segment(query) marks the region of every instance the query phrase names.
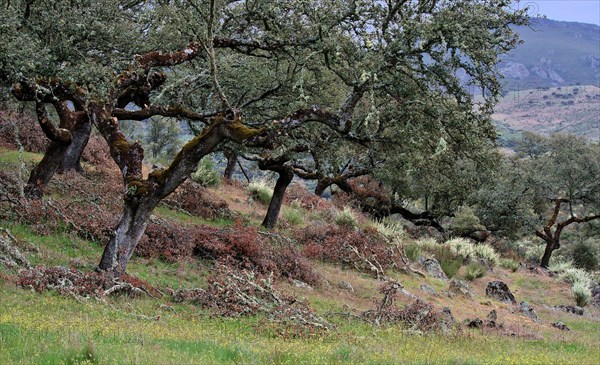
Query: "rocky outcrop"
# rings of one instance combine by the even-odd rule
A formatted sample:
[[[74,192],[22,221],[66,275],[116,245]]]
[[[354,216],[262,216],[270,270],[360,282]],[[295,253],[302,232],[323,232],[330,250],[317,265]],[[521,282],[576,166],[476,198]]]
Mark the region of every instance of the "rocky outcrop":
[[[516,301],[514,296],[508,287],[504,282],[500,281],[493,281],[488,283],[486,290],[486,296],[496,299],[500,301],[509,303],[516,304]]]
[[[541,322],[535,311],[527,302],[523,301],[519,304],[519,309],[518,307],[519,312],[536,322]]]
[[[428,258],[420,257],[419,262],[427,271],[432,277],[438,278],[444,280],[448,280],[448,278],[444,272],[443,271],[439,263],[436,259],[432,258]]]
[[[465,297],[471,299],[472,297],[472,292],[470,287],[467,282],[457,279],[451,279],[449,284],[448,293],[447,291],[448,296],[452,298],[457,295]]]
[[[524,64],[518,62],[510,61],[506,61],[501,64],[499,69],[500,73],[506,77],[518,79],[524,79],[530,76],[530,72],[529,71]]]

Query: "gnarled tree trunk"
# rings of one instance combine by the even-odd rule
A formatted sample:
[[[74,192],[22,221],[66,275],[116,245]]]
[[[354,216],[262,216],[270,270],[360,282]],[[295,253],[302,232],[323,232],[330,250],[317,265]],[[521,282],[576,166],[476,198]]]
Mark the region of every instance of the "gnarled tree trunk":
[[[104,250],[101,261],[98,267],[100,270],[111,271],[115,277],[119,277],[126,272],[127,265],[133,253],[136,246],[146,229],[150,215],[157,204],[156,200],[152,198],[140,199],[126,199],[121,217],[112,237]]]
[[[59,168],[64,158],[69,145],[68,143],[56,142],[51,142],[46,151],[42,159],[35,168],[31,171],[30,176],[25,189],[26,196],[29,198],[38,199],[42,197],[45,188],[52,178],[55,173]]]
[[[227,154],[226,152],[227,164],[224,173],[224,178],[229,181],[233,178],[233,174],[234,174],[238,158],[237,154],[234,152],[228,152]]]
[[[101,260],[98,269],[110,271],[116,278],[126,272],[127,265],[136,246],[144,232],[151,214],[153,210],[160,201],[170,194],[194,172],[201,158],[212,152],[219,144],[229,139],[240,142],[257,134],[262,131],[248,128],[241,123],[241,117],[238,112],[219,114],[213,118],[213,122],[200,134],[184,145],[168,168],[164,170],[156,170],[150,173],[147,179],[143,179],[142,174],[143,148],[137,143],[128,142],[118,128],[118,123],[103,106],[91,106],[91,113],[98,126],[100,131],[109,145],[112,156],[122,172],[126,189],[123,212],[112,237],[105,249]],[[138,113],[147,113],[141,109]]]
[[[275,171],[279,174],[267,212],[262,224],[265,228],[272,228],[276,225],[284,199],[286,190],[292,181],[294,176],[293,168],[291,166],[284,165],[276,167],[270,166],[268,170]]]
[[[71,133],[72,135],[72,142],[67,148],[66,152],[58,170],[59,173],[63,173],[71,171],[82,173],[83,169],[81,165],[81,158],[84,150],[89,140],[91,129],[91,124],[87,119],[77,125]]]

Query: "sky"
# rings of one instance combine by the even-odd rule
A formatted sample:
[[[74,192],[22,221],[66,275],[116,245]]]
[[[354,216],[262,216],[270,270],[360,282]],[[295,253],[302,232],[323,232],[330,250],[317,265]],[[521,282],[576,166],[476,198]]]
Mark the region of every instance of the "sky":
[[[572,21],[600,25],[600,0],[521,0],[518,6],[523,7],[527,5],[531,5],[530,15],[538,15],[536,14],[546,15],[547,19],[566,21]]]

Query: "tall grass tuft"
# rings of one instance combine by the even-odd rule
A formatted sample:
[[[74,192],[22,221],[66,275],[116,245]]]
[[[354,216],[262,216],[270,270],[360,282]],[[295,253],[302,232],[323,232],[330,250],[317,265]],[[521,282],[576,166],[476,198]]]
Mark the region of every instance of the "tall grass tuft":
[[[571,292],[575,301],[578,306],[583,307],[589,304],[592,294],[589,286],[582,282],[575,282],[572,287]]]
[[[473,262],[466,266],[465,278],[470,281],[474,280],[478,278],[481,278],[485,276],[487,272],[487,270],[485,266],[477,262]]]
[[[499,263],[501,267],[509,270],[513,272],[515,272],[517,271],[519,267],[519,263],[517,261],[507,258],[501,258]]]
[[[415,243],[409,243],[411,244],[404,245],[404,252],[406,256],[410,261],[415,262],[416,262],[421,255],[421,249],[419,245]]]
[[[344,210],[337,212],[335,219],[335,223],[340,226],[345,228],[354,229],[358,227],[358,221],[353,211],[349,208],[345,206]]]
[[[256,180],[258,181],[253,181],[249,184],[248,189],[249,192],[252,197],[253,198],[261,203],[265,204],[269,204],[272,197],[273,191],[272,189],[265,180]]]

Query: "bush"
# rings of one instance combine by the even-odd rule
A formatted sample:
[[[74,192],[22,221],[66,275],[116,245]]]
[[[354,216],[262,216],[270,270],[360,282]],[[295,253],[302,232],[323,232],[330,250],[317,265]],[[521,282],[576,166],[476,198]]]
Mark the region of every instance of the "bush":
[[[492,266],[499,264],[499,257],[494,248],[488,245],[482,244],[475,245],[466,239],[460,238],[456,238],[446,242],[446,245],[449,246],[451,252],[455,255],[461,257],[465,261],[470,261],[481,260]]]
[[[554,272],[560,274],[570,269],[574,269],[572,261],[567,261],[551,260],[550,264],[548,268],[549,271]]]
[[[575,282],[571,290],[573,297],[575,301],[578,306],[583,307],[590,303],[591,296],[592,294],[589,286],[582,282]]]
[[[485,244],[479,244],[474,246],[475,256],[479,259],[484,260],[488,265],[495,266],[499,264],[500,258],[496,252],[493,247]]]
[[[290,208],[284,209],[283,214],[284,219],[290,224],[295,226],[300,225],[303,223],[303,219],[304,213],[300,209],[292,208],[294,207]]]
[[[423,250],[429,252],[435,252],[435,250],[441,245],[433,238],[428,237],[430,238],[422,238],[418,240],[414,243],[418,246]]]
[[[418,259],[421,255],[421,248],[418,244],[412,243],[413,244],[408,244],[404,246],[404,253],[409,260],[414,262],[418,260]]]
[[[474,210],[470,207],[466,206],[462,206],[458,208],[452,223],[452,227],[454,231],[457,235],[468,235],[468,234],[476,231],[485,230],[485,228],[480,222],[479,218],[475,214]]]
[[[468,260],[472,259],[475,255],[474,245],[469,241],[463,238],[455,238],[446,242],[446,245],[449,246],[450,250],[454,255],[459,256],[468,261]]]
[[[501,267],[513,271],[511,272],[515,272],[517,271],[519,267],[519,263],[517,261],[507,258],[504,258],[500,259],[499,263]]]
[[[350,208],[346,207],[344,210],[340,211],[336,214],[335,223],[340,226],[345,228],[354,229],[358,227],[358,221],[354,213]]]
[[[215,169],[211,156],[206,156],[199,161],[197,170],[191,175],[191,179],[195,182],[199,184],[204,187],[210,187],[219,186],[221,181],[220,176]]]
[[[248,190],[252,198],[258,201],[263,204],[269,204],[271,200],[273,192],[272,188],[268,184],[265,180],[259,180],[257,181],[253,181],[248,185]]]
[[[596,251],[592,245],[592,238],[583,242],[577,244],[573,249],[572,253],[573,263],[575,267],[589,271],[594,271],[598,266],[598,259]]]
[[[438,245],[434,251],[434,256],[440,264],[442,270],[448,278],[454,277],[461,267],[463,262],[463,259],[454,254],[450,249],[448,245]]]
[[[487,271],[485,267],[481,264],[476,262],[474,262],[467,265],[465,274],[465,278],[470,281],[474,280],[475,279],[480,278],[485,276]]]
[[[580,269],[574,268],[570,268],[559,274],[559,278],[569,283],[575,284],[576,283],[582,283],[589,287],[593,280],[591,276],[585,271]]]
[[[453,278],[460,269],[462,265],[462,260],[460,259],[451,259],[449,260],[444,260],[440,261],[440,265],[442,270],[446,275],[449,278]]]
[[[399,221],[389,220],[383,220],[377,221],[372,224],[375,229],[383,236],[387,238],[390,242],[394,242],[401,241],[407,238],[407,234],[403,226]]]

